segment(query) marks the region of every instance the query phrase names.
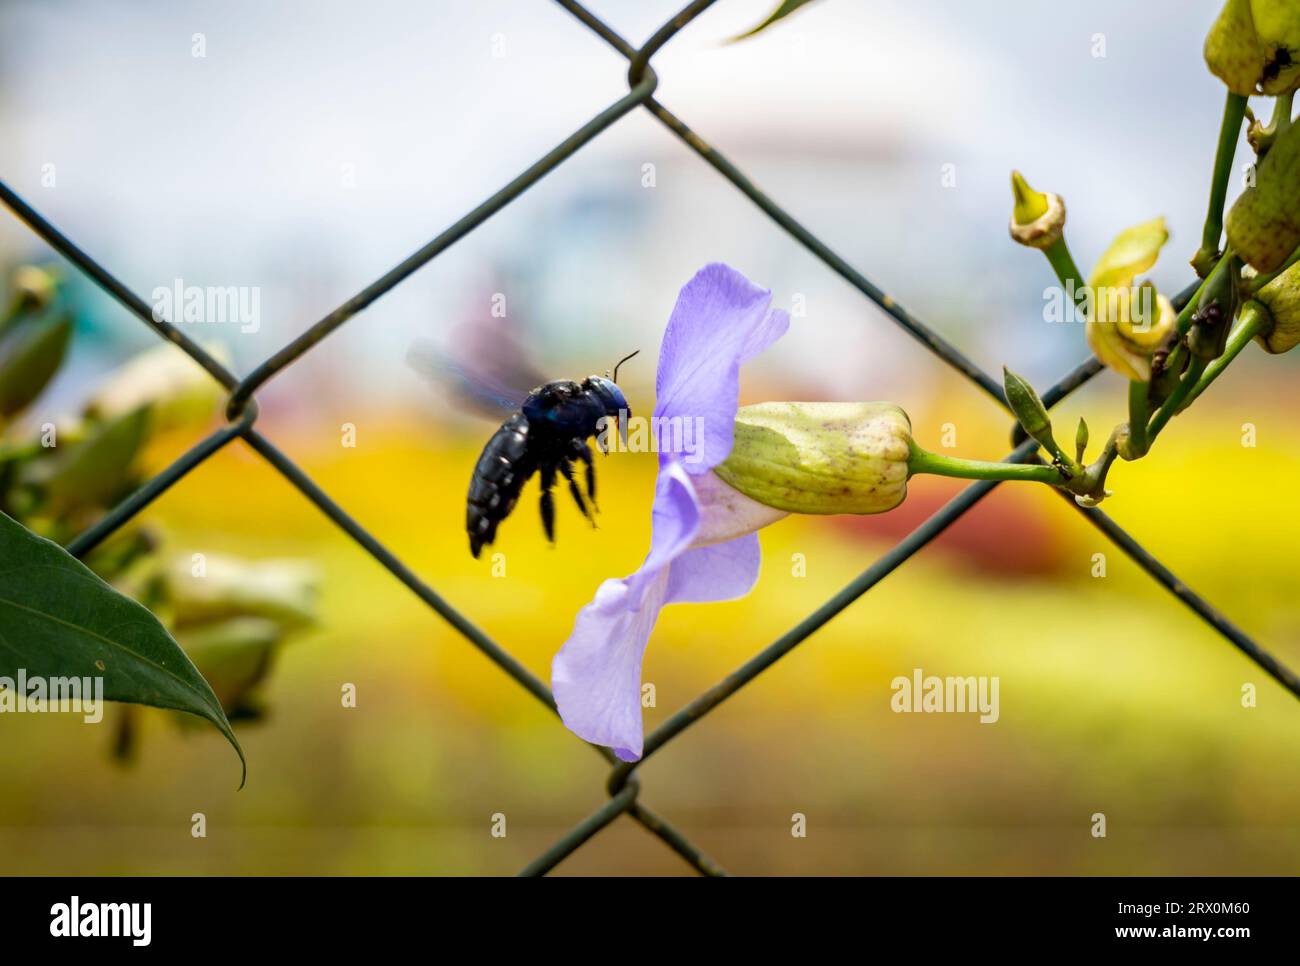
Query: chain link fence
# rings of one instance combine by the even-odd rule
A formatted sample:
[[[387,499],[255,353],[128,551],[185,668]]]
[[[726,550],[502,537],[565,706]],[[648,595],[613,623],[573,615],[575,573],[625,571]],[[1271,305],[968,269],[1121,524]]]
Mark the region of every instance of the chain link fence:
[[[554,712],[556,706],[547,686],[383,546],[257,429],[256,391],[349,320],[517,198],[623,116],[643,107],[775,222],[939,358],[979,387],[997,406],[1008,407],[1000,383],[869,280],[766,195],[735,166],[653,97],[659,80],[649,63],[653,55],[716,0],[693,0],[639,48],[635,47],[574,0],[555,1],[629,62],[627,92],[452,226],[316,323],[241,380],[171,323],[154,319],[153,309],[1,181],[0,198],[31,229],[155,332],[179,346],[229,391],[226,425],[212,433],[68,544],[69,553],[82,557],[199,465],[235,439],[242,439],[366,551],[513,680]],[[974,507],[998,482],[982,481],[969,486],[802,621],[647,735],[640,763],[619,762],[608,749],[591,746],[613,766],[607,782],[608,800],[526,867],[522,875],[544,875],[624,813],[660,839],[702,875],[727,875],[723,867],[641,799],[637,771],[641,765],[824,626]],[[1298,698],[1300,677],[1269,654],[1190,588],[1098,508],[1079,508],[1067,493],[1063,499],[1171,593]],[[1102,371],[1100,363],[1090,357],[1041,395],[1049,408]],[[1035,461],[1037,446],[1016,427],[1009,462]],[[1196,289],[1194,284],[1174,299],[1180,309]]]

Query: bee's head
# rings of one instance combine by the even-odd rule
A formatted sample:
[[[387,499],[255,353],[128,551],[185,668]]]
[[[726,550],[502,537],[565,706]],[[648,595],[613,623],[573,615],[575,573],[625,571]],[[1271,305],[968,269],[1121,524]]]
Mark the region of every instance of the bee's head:
[[[616,383],[609,378],[592,375],[587,380],[587,385],[604,406],[605,415],[618,419],[620,413],[630,416],[631,412],[624,393]]]
[[[631,416],[630,407],[623,392],[616,383],[619,367],[639,352],[633,352],[615,366],[613,378],[607,371],[604,377],[592,375],[587,379],[586,384],[603,405],[605,416],[615,419],[618,426],[621,439],[626,445],[628,429],[626,420]]]

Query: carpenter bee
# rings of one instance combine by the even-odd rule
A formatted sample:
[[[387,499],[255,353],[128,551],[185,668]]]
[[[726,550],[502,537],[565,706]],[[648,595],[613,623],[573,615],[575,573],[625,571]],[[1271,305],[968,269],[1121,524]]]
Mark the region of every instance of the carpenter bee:
[[[604,450],[603,427],[616,425],[625,442],[630,407],[617,382],[619,367],[639,353],[634,352],[619,361],[612,376],[590,376],[581,382],[562,380],[543,382],[523,360],[517,346],[496,341],[491,357],[498,361],[495,368],[479,359],[471,366],[449,360],[442,354],[426,346],[413,349],[408,360],[416,369],[450,371],[458,376],[460,395],[481,409],[513,410],[485,445],[472,473],[467,497],[466,526],[472,555],[477,558],[483,546],[493,544],[498,527],[514,509],[524,485],[536,472],[541,482],[540,512],[546,537],[554,543],[555,509],[552,491],[559,476],[565,480],[571,495],[586,519],[595,525],[596,493],[594,458],[588,439],[594,435]],[[574,471],[578,463],[583,464],[585,488],[580,487]],[[521,384],[537,386],[526,393],[514,388]]]
[[[523,486],[535,472],[540,474],[541,491],[540,512],[547,539],[553,542],[555,510],[552,492],[558,474],[565,479],[576,505],[594,526],[596,491],[593,455],[587,440],[613,419],[622,434],[627,433],[624,418],[630,415],[629,404],[616,382],[618,367],[635,353],[619,361],[613,377],[590,376],[580,384],[570,380],[555,380],[530,391],[519,411],[510,416],[487,442],[473,472],[468,493],[466,523],[472,556],[478,557],[482,546],[493,542],[498,525],[513,511]],[[585,463],[585,498],[574,476],[575,463]]]

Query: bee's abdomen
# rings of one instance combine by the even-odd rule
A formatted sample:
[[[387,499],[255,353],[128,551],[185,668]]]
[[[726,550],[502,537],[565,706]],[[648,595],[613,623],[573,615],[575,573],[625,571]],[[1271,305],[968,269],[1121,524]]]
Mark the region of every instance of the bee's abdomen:
[[[472,555],[478,557],[482,546],[493,544],[498,524],[510,514],[524,485],[536,468],[536,463],[529,450],[529,421],[522,413],[517,413],[504,422],[485,446],[473,472],[468,494],[466,521]]]

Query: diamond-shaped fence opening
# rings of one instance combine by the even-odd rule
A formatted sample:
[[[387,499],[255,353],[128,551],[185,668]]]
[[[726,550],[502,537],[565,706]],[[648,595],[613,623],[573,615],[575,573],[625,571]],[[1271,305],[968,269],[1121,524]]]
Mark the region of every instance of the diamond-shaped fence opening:
[[[766,195],[723,155],[654,98],[658,78],[649,63],[654,54],[716,0],[692,1],[637,49],[575,0],[555,1],[629,61],[629,91],[445,231],[308,329],[241,380],[168,321],[155,319],[152,308],[0,181],[0,199],[38,235],[163,338],[177,344],[229,391],[226,425],[212,433],[68,544],[74,556],[86,554],[204,461],[238,437],[254,449],[330,519],[513,680],[554,711],[554,700],[547,686],[383,546],[257,429],[256,391],[334,331],[510,203],[622,117],[643,107],[803,246],[891,317],[894,322],[1005,409],[1007,404],[999,382],[891,298]],[[607,782],[608,800],[524,869],[523,875],[544,875],[624,813],[632,817],[703,875],[725,875],[726,871],[641,799],[637,771],[644,762],[815,633],[970,510],[998,484],[986,480],[969,486],[807,617],[646,736],[641,762],[619,762],[608,749],[594,748],[613,766]],[[1300,677],[1259,646],[1183,582],[1101,510],[1080,508],[1063,492],[1064,499],[1164,587],[1293,694],[1300,698]],[[1053,406],[1102,370],[1096,359],[1088,359],[1043,393],[1044,404]],[[1037,445],[1016,428],[1008,462],[1035,461]],[[1181,308],[1194,292],[1194,285],[1173,300]]]

